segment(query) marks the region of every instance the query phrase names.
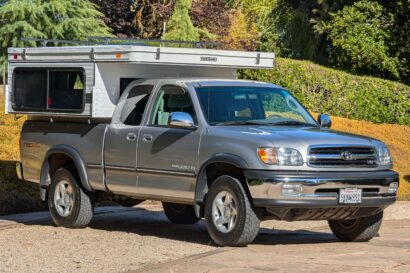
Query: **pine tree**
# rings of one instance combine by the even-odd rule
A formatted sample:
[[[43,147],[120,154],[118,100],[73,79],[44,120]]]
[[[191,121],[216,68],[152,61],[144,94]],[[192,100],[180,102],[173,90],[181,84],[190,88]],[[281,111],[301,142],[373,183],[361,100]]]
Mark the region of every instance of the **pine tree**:
[[[23,37],[30,38],[43,38],[56,39],[79,40],[83,39],[88,36],[104,36],[111,35],[110,30],[101,19],[103,15],[97,9],[97,5],[85,0],[10,0],[0,7],[0,67],[6,62],[7,47],[13,47],[36,46],[37,42],[28,42],[19,40]]]
[[[162,39],[166,40],[187,41],[198,41],[202,38],[213,39],[215,36],[204,30],[195,27],[192,22],[189,14],[192,4],[192,0],[177,0],[175,5],[174,10],[166,26],[166,31],[162,37]]]

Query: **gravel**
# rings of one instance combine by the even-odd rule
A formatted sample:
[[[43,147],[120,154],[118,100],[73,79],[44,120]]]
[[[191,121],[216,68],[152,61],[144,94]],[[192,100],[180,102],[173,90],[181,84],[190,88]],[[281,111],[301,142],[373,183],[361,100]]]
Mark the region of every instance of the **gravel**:
[[[204,224],[200,223],[192,226],[177,226],[168,222],[162,212],[152,208],[139,208],[131,212],[108,214],[96,216],[89,228],[78,230],[67,229],[53,226],[49,224],[20,226],[13,228],[0,230],[0,272],[121,272],[132,269],[137,269],[150,264],[159,263],[209,251],[216,247],[211,246]]]
[[[0,229],[0,272],[122,272],[210,251],[217,248],[211,243],[205,225],[202,221],[194,225],[177,225],[169,223],[158,204],[143,204],[134,209],[121,212],[101,214],[96,216],[88,228],[76,230],[55,227],[51,224],[21,225],[6,229]],[[262,223],[261,234],[279,230],[286,230],[290,231],[321,227],[327,230],[327,223],[322,221],[292,222],[266,221]],[[385,215],[385,219],[410,219],[410,202],[398,202],[397,204],[387,209]]]

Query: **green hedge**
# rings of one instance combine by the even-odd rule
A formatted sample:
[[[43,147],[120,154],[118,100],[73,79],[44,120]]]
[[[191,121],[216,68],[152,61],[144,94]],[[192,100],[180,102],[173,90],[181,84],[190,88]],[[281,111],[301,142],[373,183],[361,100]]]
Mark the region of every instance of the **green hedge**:
[[[406,125],[410,125],[410,86],[377,78],[359,76],[353,75],[340,71],[328,68],[305,61],[277,58],[274,69],[270,70],[242,70],[238,73],[240,78],[256,80],[275,83],[291,91],[310,111],[361,120],[371,121],[377,123],[392,123]]]

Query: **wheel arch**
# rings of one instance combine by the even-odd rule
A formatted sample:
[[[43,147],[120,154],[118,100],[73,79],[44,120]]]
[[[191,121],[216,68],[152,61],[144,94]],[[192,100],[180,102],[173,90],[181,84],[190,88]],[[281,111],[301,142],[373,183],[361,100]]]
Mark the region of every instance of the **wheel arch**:
[[[46,200],[47,190],[51,182],[51,176],[54,171],[59,167],[63,166],[67,161],[71,161],[74,165],[77,171],[80,178],[81,184],[87,191],[91,192],[93,191],[89,183],[86,166],[83,160],[78,151],[74,148],[70,146],[66,145],[56,145],[48,150],[44,158],[41,170],[40,177],[40,196],[42,200]],[[57,164],[53,159],[57,159],[55,158],[59,159]]]
[[[244,159],[239,156],[232,154],[215,154],[204,162],[201,167],[198,173],[196,184],[195,193],[195,212],[196,216],[200,218],[202,215],[202,209],[204,200],[206,195],[208,191],[209,184],[212,177],[208,177],[210,168],[217,166],[221,169],[228,168],[226,174],[234,174],[243,175],[243,170],[248,168],[248,163]],[[245,192],[249,192],[248,185],[245,183],[243,184]],[[218,171],[213,175],[218,177]]]

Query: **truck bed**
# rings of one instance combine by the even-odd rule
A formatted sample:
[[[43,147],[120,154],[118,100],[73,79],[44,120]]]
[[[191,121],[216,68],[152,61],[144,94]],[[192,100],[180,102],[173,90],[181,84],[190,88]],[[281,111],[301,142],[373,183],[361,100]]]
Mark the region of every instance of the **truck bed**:
[[[32,182],[39,183],[42,165],[47,152],[52,147],[58,145],[70,146],[80,152],[83,162],[88,166],[102,166],[103,154],[102,150],[105,129],[109,123],[93,123],[89,124],[85,122],[57,122],[29,120],[24,123],[21,134],[21,144],[20,155],[22,164],[24,167],[24,179]],[[103,168],[87,168],[90,186],[95,189],[105,189],[103,178]]]

